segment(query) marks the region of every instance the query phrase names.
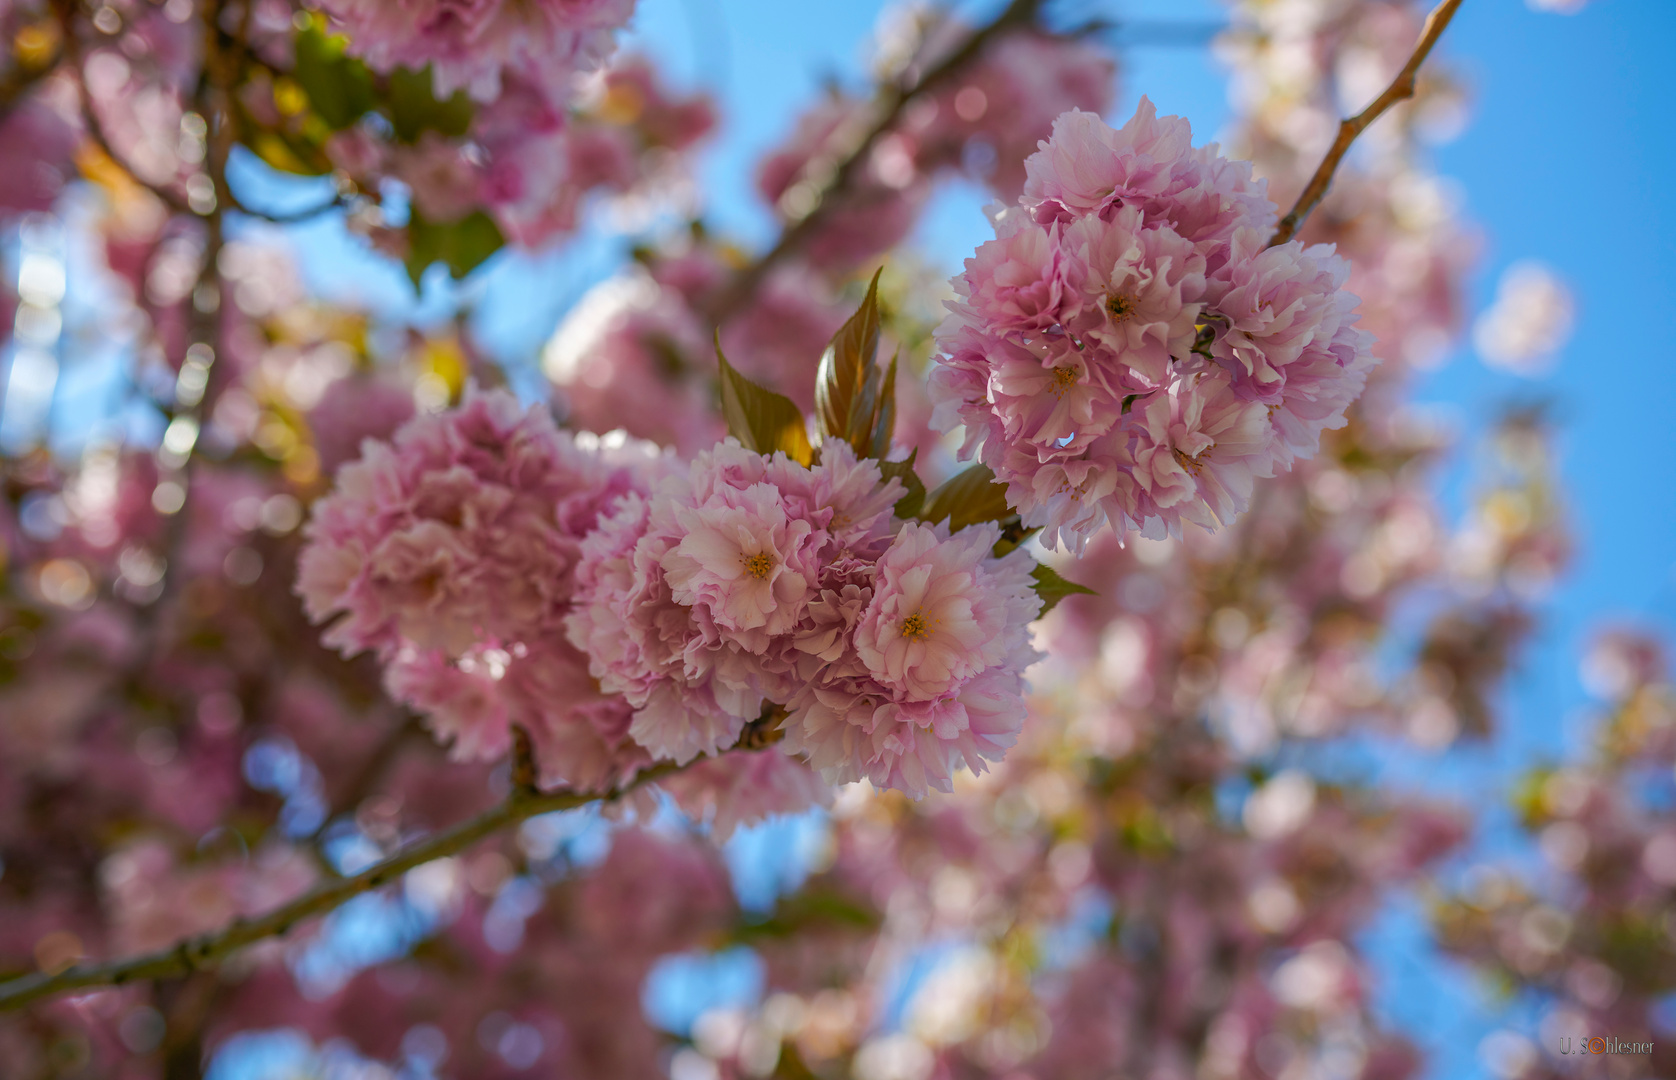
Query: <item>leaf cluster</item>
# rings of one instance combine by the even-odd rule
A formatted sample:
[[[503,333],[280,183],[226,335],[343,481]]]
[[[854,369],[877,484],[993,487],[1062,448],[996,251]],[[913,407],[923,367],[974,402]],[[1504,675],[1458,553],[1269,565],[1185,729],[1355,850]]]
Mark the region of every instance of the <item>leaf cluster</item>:
[[[365,121],[386,132],[395,142],[413,145],[429,134],[456,139],[468,131],[476,113],[474,103],[461,91],[441,100],[435,96],[432,70],[399,68],[380,76],[345,51],[346,40],[327,31],[324,17],[316,12],[294,36],[294,65],[288,73],[274,72],[266,90],[270,99],[260,111],[278,122],[264,121],[245,102],[240,104],[239,140],[269,166],[294,175],[326,176],[334,169],[325,147],[332,136]],[[433,263],[443,262],[456,279],[465,276],[502,247],[506,240],[491,217],[479,210],[455,221],[431,221],[412,208],[407,226],[406,269],[417,288],[422,273]]]

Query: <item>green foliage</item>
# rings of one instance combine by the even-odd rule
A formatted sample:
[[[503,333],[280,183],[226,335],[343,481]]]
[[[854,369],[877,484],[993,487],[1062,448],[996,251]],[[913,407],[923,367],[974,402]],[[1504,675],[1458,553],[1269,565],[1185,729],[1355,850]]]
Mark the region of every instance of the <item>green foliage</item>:
[[[1040,530],[1036,527],[1026,528],[1016,516],[1001,521],[1002,535],[992,549],[992,554],[998,558],[1003,556],[1014,550]]]
[[[808,439],[804,417],[793,402],[789,399],[749,380],[731,366],[722,351],[718,331],[716,350],[721,372],[721,394],[723,414],[729,433],[748,449],[765,454],[783,451],[792,459],[806,466],[813,462],[813,450]]]
[[[956,532],[970,525],[990,521],[1000,521],[1012,515],[1014,510],[1007,503],[1005,486],[995,482],[993,471],[979,462],[953,476],[928,494],[918,515],[923,520],[934,524],[947,518],[951,532]]]
[[[882,380],[876,357],[881,333],[877,291],[881,270],[874,275],[862,304],[831,340],[820,359],[815,394],[817,431],[821,439],[838,438],[848,442],[859,456],[881,459],[888,453],[894,425],[896,357]]]
[[[1051,567],[1044,564],[1037,564],[1031,572],[1035,583],[1033,587],[1042,601],[1041,615],[1045,615],[1061,600],[1068,596],[1078,594],[1097,595],[1094,590],[1067,580]]]
[[[917,457],[917,448],[912,451],[907,459],[900,461],[880,461],[879,466],[886,481],[893,477],[901,481],[906,489],[906,494],[895,504],[893,512],[899,518],[912,518],[918,515],[926,496],[926,488],[914,468]]]
[[[875,930],[881,922],[879,914],[864,903],[828,887],[813,885],[799,892],[782,898],[768,919],[739,926],[727,936],[727,944],[746,944],[767,939],[785,939],[812,930],[866,932]]]
[[[463,277],[504,246],[504,238],[494,220],[481,210],[456,222],[440,223],[427,221],[414,208],[408,227],[409,250],[404,264],[417,290],[425,270],[435,262],[444,262],[456,280]]]
[[[320,18],[316,17],[295,39],[295,63],[292,75],[307,96],[314,112],[334,131],[349,127],[378,105],[371,74],[360,61],[345,54],[345,38],[326,35]]]
[[[416,142],[425,131],[433,131],[445,137],[458,137],[465,134],[469,128],[475,112],[473,104],[463,91],[457,91],[445,101],[438,101],[433,92],[434,83],[431,67],[417,71],[399,68],[390,73],[386,86],[385,107],[397,138],[405,142]]]

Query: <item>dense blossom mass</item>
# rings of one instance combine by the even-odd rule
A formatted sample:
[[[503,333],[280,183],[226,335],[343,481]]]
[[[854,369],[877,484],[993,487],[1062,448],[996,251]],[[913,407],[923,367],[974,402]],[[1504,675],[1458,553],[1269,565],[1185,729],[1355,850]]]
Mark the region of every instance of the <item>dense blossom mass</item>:
[[[921,796],[931,786],[947,789],[954,768],[980,769],[1012,742],[1023,720],[1021,674],[1033,658],[1025,628],[1038,612],[1024,552],[994,560],[995,527],[972,528],[957,536],[892,518],[903,487],[839,441],[826,444],[820,464],[804,468],[781,453],[766,458],[728,440],[662,480],[649,497],[629,496],[583,545],[574,610],[567,620],[571,642],[591,656],[591,671],[605,690],[623,694],[636,710],[630,731],[653,755],[683,761],[724,750],[769,702],[789,707],[786,748],[804,754],[829,782],[863,778]]]
[[[1276,213],[1303,189],[1347,103],[1371,98],[1412,57],[1423,0],[1232,0],[1215,51],[1233,69],[1228,159],[1146,104],[1121,131],[1101,122],[1121,89],[1112,35],[1190,30],[1067,24],[1068,5],[1013,3],[979,26],[924,4],[886,15],[866,70],[804,103],[750,171],[778,238],[731,236],[692,153],[719,123],[714,103],[649,58],[613,54],[630,0],[0,0],[0,1013],[0,1074],[68,1080],[230,1077],[984,1080],[1415,1080],[1428,1066],[1391,995],[1458,974],[1425,957],[1391,970],[1389,911],[1423,895],[1433,929],[1402,919],[1402,945],[1428,940],[1515,991],[1514,1006],[1440,1055],[1506,1080],[1676,1072],[1676,695],[1660,644],[1628,628],[1605,636],[1581,672],[1599,715],[1591,748],[1514,776],[1497,764],[1465,804],[1383,782],[1385,761],[1458,773],[1451,743],[1495,739],[1507,676],[1570,547],[1541,412],[1519,409],[1488,429],[1458,520],[1437,503],[1449,433],[1404,398],[1412,371],[1443,359],[1462,328],[1478,245],[1420,145],[1463,111],[1444,41],[1403,103],[1362,134],[1294,243],[1270,247]],[[1484,360],[1536,377],[1563,347],[1574,314],[1558,272],[1515,263],[1475,336]],[[915,241],[949,181],[982,186],[1003,203],[945,307],[947,268]],[[1490,861],[1472,846],[1473,814],[1505,795],[1530,843],[1500,828]],[[1562,1050],[1606,1034],[1653,1051],[1586,1060]],[[405,270],[415,303],[384,302]]]
[[[829,442],[813,467],[747,450],[730,438],[683,466],[644,443],[563,433],[542,409],[525,410],[506,392],[474,393],[459,409],[409,420],[388,444],[372,440],[314,512],[297,586],[313,619],[330,622],[324,640],[348,654],[372,650],[385,665],[389,693],[422,712],[459,759],[494,760],[509,751],[515,725],[530,733],[544,777],[597,787],[651,757],[684,763],[728,750],[769,705],[787,708],[785,749],[804,758],[830,783],[865,778],[918,795],[948,787],[957,767],[980,771],[1013,743],[1024,719],[1022,671],[1036,658],[1026,630],[1039,611],[1026,551],[992,557],[1000,530],[992,523],[951,534],[947,526],[901,522],[892,512],[905,489],[841,442]],[[818,799],[808,782],[775,779],[775,772],[805,768],[789,762],[750,769],[770,809],[786,809],[775,790],[798,793],[797,807]],[[680,789],[702,802],[715,799],[690,781]],[[725,817],[755,816],[732,804],[715,808]]]
[[[1247,507],[1254,481],[1315,452],[1322,430],[1341,426],[1372,365],[1369,336],[1355,328],[1357,298],[1343,290],[1350,266],[1328,247],[1294,242],[1268,247],[1276,210],[1248,165],[1221,157],[1215,144],[1194,149],[1187,120],[1163,117],[1143,98],[1134,118],[1115,131],[1090,112],[1070,111],[1055,122],[1052,136],[1026,162],[1027,180],[1019,204],[994,211],[996,239],[982,245],[953,282],[958,297],[937,335],[941,351],[931,381],[940,426],[965,426],[964,455],[977,455],[1007,487],[1009,500],[1051,548],[1063,541],[1079,552],[1101,525],[1154,538],[1180,535],[1182,524],[1223,527]]]
[[[390,443],[367,441],[363,458],[340,471],[337,492],[317,504],[299,567],[299,591],[312,618],[332,621],[324,640],[349,655],[370,650],[386,663],[391,695],[425,712],[437,732],[462,759],[493,760],[508,752],[515,723],[534,738],[543,774],[551,780],[597,785],[643,759],[626,741],[627,713],[620,701],[598,694],[585,673],[586,662],[563,640],[562,619],[570,607],[574,569],[585,537],[622,494],[642,488],[645,469],[660,458],[652,446],[558,431],[545,409],[524,410],[510,394],[500,391],[473,395],[456,411],[416,418],[399,429]]]
[[[437,94],[444,99],[460,89],[479,101],[491,102],[501,94],[503,76],[510,74],[542,86],[557,103],[566,100],[574,75],[597,69],[615,48],[615,33],[633,14],[635,0],[395,0],[330,0],[326,6],[349,39],[351,49],[377,71],[387,72],[397,67],[432,70]]]

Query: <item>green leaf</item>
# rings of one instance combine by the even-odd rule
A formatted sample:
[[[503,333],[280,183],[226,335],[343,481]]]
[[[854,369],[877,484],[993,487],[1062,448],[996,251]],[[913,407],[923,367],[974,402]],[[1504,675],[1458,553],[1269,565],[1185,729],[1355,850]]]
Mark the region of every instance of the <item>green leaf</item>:
[[[808,439],[805,418],[791,400],[747,379],[729,364],[721,349],[718,331],[716,349],[721,372],[721,393],[723,413],[729,432],[747,448],[763,454],[783,451],[792,459],[806,466],[813,461],[813,451]]]
[[[1041,615],[1045,615],[1061,600],[1068,596],[1078,594],[1097,595],[1094,590],[1067,580],[1051,567],[1045,564],[1037,564],[1031,573],[1035,581],[1034,589],[1042,601]]]
[[[480,210],[456,222],[438,223],[426,220],[414,209],[406,232],[410,244],[405,266],[417,290],[425,270],[436,261],[445,263],[455,279],[462,278],[505,245],[504,238],[493,219]]]
[[[360,61],[344,54],[345,38],[327,35],[321,25],[321,20],[317,19],[295,39],[295,60],[292,76],[308,97],[310,105],[332,130],[341,130],[350,126],[375,107],[376,99],[371,75]]]
[[[993,556],[999,558],[1013,551],[1041,529],[1038,527],[1025,528],[1019,518],[1015,516],[1002,522],[1002,535],[992,548]]]
[[[889,453],[895,425],[896,407],[896,380],[899,349],[892,357],[883,379],[874,416],[871,437],[871,456],[881,460]]]
[[[387,106],[389,118],[398,140],[409,143],[415,142],[428,129],[446,137],[459,137],[469,129],[476,108],[463,91],[457,91],[444,102],[435,98],[432,69],[428,66],[418,71],[399,67],[389,74],[387,88]]]
[[[726,935],[729,941],[746,942],[785,938],[812,931],[866,931],[876,928],[881,921],[880,914],[865,902],[830,888],[816,885],[780,899],[769,919],[742,923]]]
[[[276,170],[297,175],[317,176],[330,174],[334,167],[318,147],[286,131],[260,128],[251,123],[241,127],[241,141],[265,163]]]
[[[849,442],[859,456],[881,456],[873,452],[873,436],[879,399],[879,372],[876,358],[881,330],[876,290],[882,269],[875,273],[862,304],[833,337],[820,359],[815,396],[815,416],[817,432],[821,439],[840,438]]]
[[[994,475],[988,467],[980,463],[969,467],[948,480],[929,493],[918,516],[923,520],[934,524],[947,518],[951,532],[958,531],[969,525],[989,521],[999,521],[1013,514],[1013,509],[1007,503],[1005,486],[995,482]]]
[[[917,516],[925,500],[926,490],[914,467],[917,456],[916,447],[904,461],[880,461],[879,466],[886,480],[894,477],[901,481],[906,489],[906,494],[898,500],[893,509],[896,517],[905,519]]]

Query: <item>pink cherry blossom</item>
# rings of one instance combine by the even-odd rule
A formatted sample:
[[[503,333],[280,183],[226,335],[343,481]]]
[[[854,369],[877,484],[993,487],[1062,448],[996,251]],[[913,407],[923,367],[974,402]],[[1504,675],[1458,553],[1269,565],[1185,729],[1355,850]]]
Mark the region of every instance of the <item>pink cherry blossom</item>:
[[[460,655],[482,640],[512,642],[557,625],[571,594],[570,574],[583,535],[615,498],[637,484],[632,469],[558,431],[544,410],[523,410],[507,392],[473,393],[457,411],[414,419],[398,431],[392,444],[369,444],[367,456],[340,471],[337,492],[317,505],[309,529],[311,544],[302,557],[298,589],[312,618],[320,622],[342,615],[327,631],[327,642],[349,654],[367,649],[388,653],[403,641]]]
[[[753,823],[772,816],[798,813],[831,803],[831,787],[805,763],[773,750],[751,753],[736,753],[700,760],[659,784],[673,797],[682,810],[697,821],[707,821],[715,839],[726,840],[739,826]]]
[[[628,736],[631,710],[620,696],[603,694],[588,675],[586,659],[560,637],[547,637],[509,647],[481,645],[454,659],[436,650],[403,649],[386,668],[385,683],[392,697],[420,711],[438,740],[450,744],[450,756],[459,761],[497,761],[512,749],[513,727],[522,728],[530,737],[541,784],[548,786],[566,785],[581,790],[603,790],[624,780],[649,758]]]
[[[413,392],[390,380],[367,375],[350,375],[335,381],[328,386],[308,417],[322,472],[331,476],[340,465],[359,457],[365,439],[387,439],[414,414]]]
[[[633,14],[634,0],[334,0],[327,6],[336,26],[349,37],[349,50],[380,73],[399,67],[432,68],[437,96],[445,98],[461,89],[480,102],[492,101],[499,93],[503,71],[510,71],[541,84],[555,101],[564,101],[575,75],[596,69],[613,52],[615,31]]]
[[[1073,109],[1055,120],[1052,137],[1026,163],[1027,179],[1021,204],[1031,207],[1038,221],[1070,220],[1092,213],[1103,217],[1120,206],[1131,205],[1140,208],[1148,224],[1166,224],[1194,243],[1223,244],[1238,226],[1270,227],[1278,214],[1266,195],[1266,182],[1252,179],[1250,163],[1222,158],[1215,143],[1194,149],[1189,122],[1179,117],[1157,117],[1154,105],[1143,96],[1134,116],[1122,129],[1112,130],[1096,114]]]
[[[993,522],[949,536],[946,526],[905,525],[877,565],[865,609],[856,612],[863,595],[854,584],[823,592],[820,620],[830,625],[854,620],[853,640],[792,697],[785,726],[787,750],[804,754],[827,781],[838,783],[864,778],[920,798],[930,788],[949,791],[953,772],[962,766],[979,773],[1013,743],[1024,718],[1022,672],[1036,657],[1027,632],[1041,605],[1032,588],[1029,557],[1019,550],[997,560],[989,554],[1000,534]],[[832,655],[827,636],[809,639],[825,655]]]
[[[1144,98],[1132,121],[1115,131],[1089,113],[1067,112],[1028,164],[1031,179],[1018,206],[993,214],[998,239],[982,246],[953,283],[957,298],[936,334],[940,353],[929,383],[936,426],[965,429],[961,456],[979,458],[1008,488],[1008,499],[1050,548],[1065,542],[1078,552],[1101,526],[1157,537],[1179,533],[1183,522],[1224,527],[1247,505],[1253,481],[1316,451],[1321,430],[1337,426],[1365,383],[1371,338],[1354,328],[1356,298],[1343,290],[1349,266],[1326,246],[1264,248],[1276,213],[1245,165],[1219,158],[1214,146],[1195,149],[1185,120],[1158,116]]]
[[[782,493],[765,483],[742,491],[719,493],[698,507],[679,509],[675,518],[684,536],[661,561],[675,601],[685,606],[705,605],[718,627],[746,642],[781,633],[796,622],[807,599],[814,570],[814,550],[825,540],[808,521],[788,516]]]

